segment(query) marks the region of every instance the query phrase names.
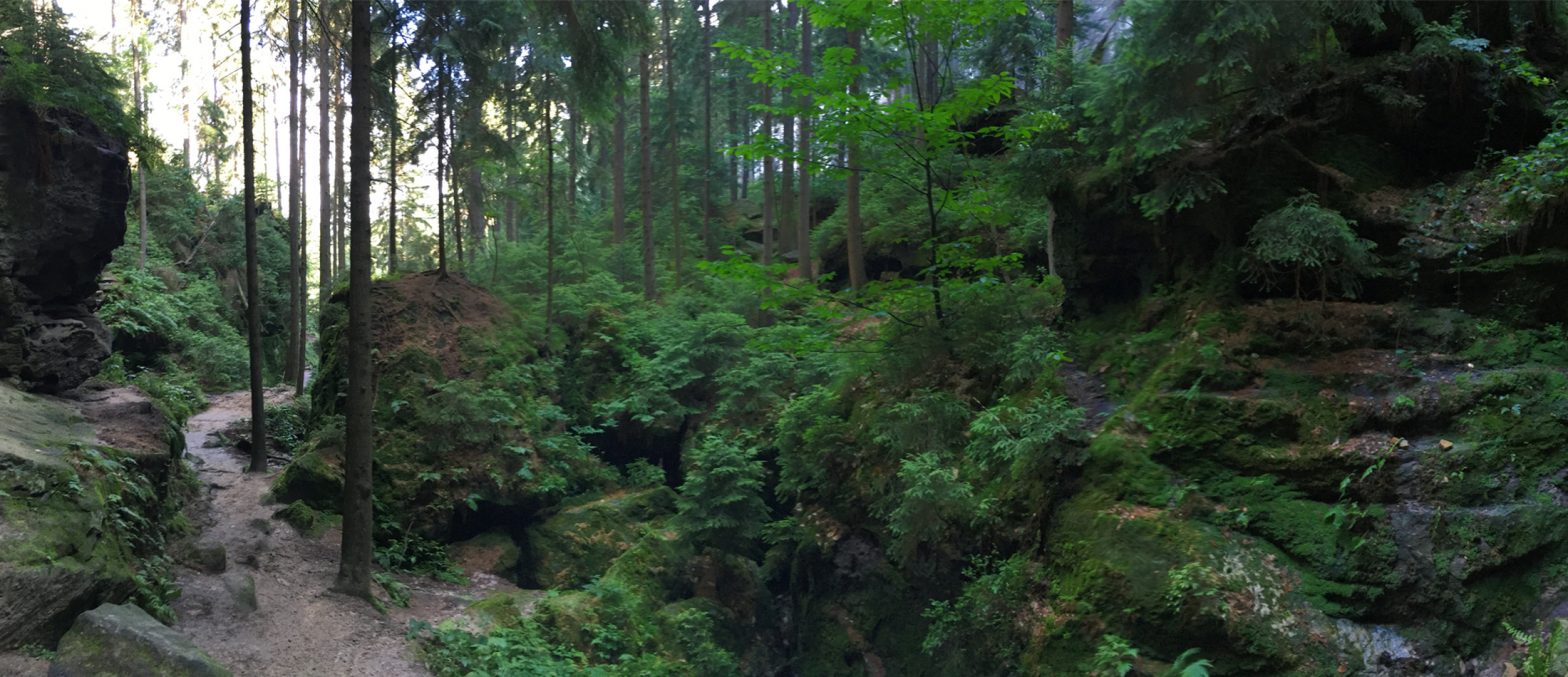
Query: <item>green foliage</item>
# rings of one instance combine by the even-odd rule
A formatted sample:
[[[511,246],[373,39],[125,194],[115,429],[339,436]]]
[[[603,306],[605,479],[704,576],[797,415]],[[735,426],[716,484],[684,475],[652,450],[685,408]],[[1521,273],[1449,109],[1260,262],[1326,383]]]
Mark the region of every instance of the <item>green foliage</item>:
[[[133,123],[120,98],[124,83],[112,74],[114,69],[106,56],[81,48],[87,37],[66,25],[65,16],[59,11],[34,12],[31,3],[9,0],[0,4],[0,25],[8,28],[0,34],[0,53],[6,56],[0,66],[0,100],[20,101],[40,109],[66,109],[84,114],[114,137],[128,140],[133,134]]]
[[[699,546],[743,552],[770,516],[762,498],[764,470],[754,448],[738,442],[710,435],[685,452],[683,460],[685,480],[680,489],[677,518],[685,533]]]
[[[1552,108],[1553,126],[1535,146],[1521,153],[1507,156],[1502,159],[1492,180],[1502,191],[1503,209],[1514,218],[1531,220],[1544,209],[1556,204],[1568,190],[1568,105],[1559,100]]]
[[[1337,212],[1319,205],[1316,196],[1305,195],[1292,199],[1286,206],[1267,215],[1254,225],[1248,239],[1246,270],[1249,281],[1259,282],[1266,288],[1276,288],[1285,279],[1291,279],[1296,297],[1301,297],[1301,279],[1304,274],[1316,275],[1320,297],[1326,300],[1331,283],[1342,296],[1354,298],[1359,291],[1361,280],[1376,273],[1377,257],[1370,252],[1375,244],[1356,236],[1351,223]]]
[[[888,527],[893,537],[891,553],[905,562],[915,559],[921,546],[950,552],[956,548],[955,537],[985,517],[987,505],[975,495],[974,488],[960,477],[957,469],[947,464],[936,452],[926,451],[904,459],[900,464],[897,476],[901,487],[887,516]]]
[[[1523,662],[1517,666],[1518,673],[1524,677],[1548,677],[1557,673],[1554,669],[1565,640],[1563,623],[1553,621],[1549,630],[1545,627],[1545,621],[1532,632],[1521,630],[1504,621],[1504,628],[1515,644],[1523,648],[1526,654]]]
[[[635,459],[623,469],[626,487],[635,488],[645,488],[663,486],[667,479],[665,471],[643,459]]]
[[[1026,615],[1031,598],[1038,593],[1045,580],[1039,565],[1022,554],[1006,558],[976,557],[964,573],[969,579],[956,599],[949,601],[934,601],[923,615],[932,623],[922,643],[922,650],[929,655],[951,650],[961,652],[971,661],[984,660],[995,666],[1013,666],[1031,642],[1028,626],[1018,621]]]

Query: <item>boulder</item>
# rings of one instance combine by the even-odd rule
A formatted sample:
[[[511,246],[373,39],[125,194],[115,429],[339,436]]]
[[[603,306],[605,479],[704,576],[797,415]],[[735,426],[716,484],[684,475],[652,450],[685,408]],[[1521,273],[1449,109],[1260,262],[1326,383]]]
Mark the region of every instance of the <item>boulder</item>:
[[[232,573],[224,576],[223,581],[225,587],[234,602],[236,607],[247,613],[256,611],[259,606],[254,578],[247,574]]]
[[[43,111],[15,101],[0,102],[0,248],[0,376],[16,377],[34,391],[55,392],[73,389],[95,373],[110,353],[110,333],[95,315],[99,275],[110,260],[113,251],[123,243],[126,229],[125,210],[130,194],[128,156],[124,140],[111,137],[82,115],[62,110]]]
[[[453,561],[466,571],[480,571],[510,578],[514,577],[520,560],[520,550],[510,535],[499,531],[490,531],[448,547]]]
[[[105,604],[78,617],[72,628],[62,639],[49,672],[50,677],[225,677],[232,674],[184,636],[164,625],[134,605]]]
[[[640,491],[615,494],[564,507],[555,515],[527,530],[531,580],[543,587],[568,588],[583,585],[606,571],[616,559],[629,550],[647,534],[662,527],[664,520],[675,512],[675,493],[663,486]]]

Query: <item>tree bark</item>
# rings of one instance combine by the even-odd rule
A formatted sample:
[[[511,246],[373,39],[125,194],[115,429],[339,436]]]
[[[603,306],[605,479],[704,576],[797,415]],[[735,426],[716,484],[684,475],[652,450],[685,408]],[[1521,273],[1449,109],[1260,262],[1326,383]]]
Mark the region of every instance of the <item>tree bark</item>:
[[[371,260],[369,200],[370,194],[370,119],[371,113],[369,0],[351,0],[350,86],[353,111],[351,126],[352,184],[350,199],[351,234],[348,345],[348,389],[345,410],[345,428],[343,518],[340,563],[335,590],[359,597],[370,599],[370,565],[373,552],[372,461],[372,432],[371,419],[374,396],[371,351],[371,310],[370,306]]]
[[[662,0],[662,17],[665,65],[666,106],[667,183],[670,196],[670,231],[673,245],[674,281],[676,288],[682,284],[684,247],[681,218],[682,189],[680,179],[680,157],[678,139],[678,109],[677,105],[674,44],[671,33],[671,17],[673,9],[673,0]]]
[[[795,147],[795,116],[786,114],[782,119],[783,131],[783,143],[786,153],[781,157],[782,173],[782,187],[778,197],[779,232],[781,253],[787,251],[799,252],[798,230],[796,226],[795,207],[794,162],[791,156]],[[799,7],[791,3],[781,33],[781,47],[787,51],[788,47],[787,37],[796,24]],[[780,95],[782,101],[788,94],[781,90]]]
[[[575,225],[577,205],[577,201],[579,161],[578,151],[579,119],[580,112],[574,108],[566,101],[567,123],[566,139],[568,171],[566,185],[566,215],[568,223]]]
[[[799,274],[805,280],[814,281],[815,277],[811,252],[810,236],[812,216],[811,201],[812,197],[810,168],[812,163],[811,134],[811,116],[812,96],[803,93],[799,100],[801,111],[799,139],[800,171],[800,192],[798,212],[798,226]],[[812,26],[809,12],[802,12],[801,33],[801,73],[808,81],[813,75],[812,52]]]
[[[147,220],[146,165],[143,148],[137,150],[137,170],[139,189],[138,210],[139,232],[139,246],[138,269],[146,271],[147,241],[148,237]],[[134,106],[140,120],[145,120],[144,102],[141,83],[141,52],[139,45],[133,49],[133,96]]]
[[[625,97],[622,91],[624,85],[617,90],[615,98],[615,116],[613,133],[612,174],[612,237],[615,244],[622,244],[626,238],[625,168],[626,132]]]
[[[774,232],[775,224],[774,163],[771,152],[763,155],[763,196],[762,207],[763,227],[762,262],[765,267],[772,264],[773,251],[776,246]],[[773,138],[773,120],[772,113],[766,109],[773,105],[772,85],[763,84],[762,89],[762,104],[764,108],[762,127],[762,133],[771,142]],[[772,9],[771,5],[764,9],[762,20],[763,50],[772,51]]]
[[[845,192],[846,214],[846,255],[851,288],[858,291],[865,287],[866,277],[860,206],[860,164],[861,160],[859,138],[849,140],[846,164],[850,167]],[[861,30],[857,27],[848,32],[848,47],[853,51],[851,67],[858,67],[861,63]],[[860,77],[858,73],[852,77],[848,92],[853,100],[860,95]]]
[[[387,273],[392,276],[398,272],[399,265],[397,247],[397,224],[398,206],[397,202],[398,180],[398,164],[400,121],[396,95],[397,87],[396,80],[397,62],[394,58],[391,62],[388,77],[391,93],[392,109],[389,113],[390,145],[388,152],[389,169],[388,174],[389,192],[387,246],[388,262]]]
[[[289,0],[288,8],[289,92],[289,137],[290,159],[288,221],[290,250],[289,310],[287,314],[288,340],[286,341],[288,354],[285,360],[286,377],[291,381],[298,367],[300,333],[296,328],[304,322],[301,298],[306,292],[299,281],[303,264],[300,249],[301,232],[300,226],[301,179],[299,149],[296,140],[300,134],[300,41],[298,0]]]
[[[438,233],[437,252],[438,273],[441,278],[446,278],[448,274],[445,243],[446,239],[445,224],[444,171],[447,161],[445,116],[446,112],[446,92],[449,86],[450,76],[447,69],[445,56],[438,54],[436,58],[436,66],[438,73],[438,84],[436,100],[437,114],[436,126],[437,144],[436,196]]]
[[[546,144],[546,188],[545,192],[546,206],[546,296],[544,316],[545,350],[549,351],[553,311],[555,259],[554,196],[554,131],[553,102],[547,98],[544,102],[545,115],[544,122],[544,136]],[[545,79],[549,88],[549,75]]]
[[[266,472],[267,446],[262,377],[260,273],[258,255],[258,239],[255,204],[254,147],[252,125],[254,115],[253,102],[250,33],[249,29],[251,14],[250,0],[242,0],[240,21],[242,74],[242,128],[246,270],[246,317],[248,344],[251,409],[251,450],[248,471],[253,472]]]
[[[318,210],[319,250],[319,298],[324,307],[334,285],[335,266],[334,232],[332,218],[331,126],[330,109],[332,86],[333,61],[330,54],[328,12],[332,0],[323,0],[319,8],[320,18],[318,22],[318,66],[319,80],[318,103],[319,118],[318,135],[318,181],[319,201]]]
[[[645,299],[654,300],[657,296],[654,260],[654,248],[652,218],[652,190],[651,143],[652,132],[650,123],[649,96],[650,64],[651,57],[646,48],[639,54],[639,90],[640,104],[639,117],[640,195],[642,239],[641,247],[642,261],[642,277]]]
[[[296,369],[293,376],[297,394],[303,392],[303,366],[306,361],[308,298],[308,243],[305,235],[309,230],[304,191],[307,156],[307,139],[306,118],[308,107],[308,91],[305,86],[305,68],[304,55],[310,22],[308,16],[301,10],[299,17],[297,58],[298,62],[299,98],[295,119],[298,123],[298,137],[292,141],[295,163],[293,169],[298,175],[298,193],[293,199],[297,204],[298,224],[296,254],[300,261],[293,284],[298,291],[295,304],[295,316],[297,321],[292,325]],[[326,296],[318,296],[318,310],[326,301]]]
[[[344,123],[346,111],[344,104],[344,86],[340,59],[333,59],[332,65],[336,73],[334,95],[334,191],[333,212],[335,227],[334,239],[336,261],[334,269],[340,277],[346,269],[347,248],[348,244],[345,195],[346,189],[345,171],[346,155],[344,151]]]
[[[701,235],[704,245],[705,258],[712,260],[717,259],[719,254],[711,223],[712,211],[711,179],[712,175],[712,107],[711,60],[712,44],[711,9],[709,0],[699,0],[703,34],[701,49],[701,65],[703,84],[703,151],[701,169],[702,182]]]

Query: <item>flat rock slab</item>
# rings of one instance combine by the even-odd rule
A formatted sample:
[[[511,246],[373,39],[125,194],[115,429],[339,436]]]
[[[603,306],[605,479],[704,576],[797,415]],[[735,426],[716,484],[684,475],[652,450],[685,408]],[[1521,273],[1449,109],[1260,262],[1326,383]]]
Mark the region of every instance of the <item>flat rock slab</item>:
[[[135,605],[105,604],[79,616],[70,631],[61,639],[55,660],[47,673],[52,677],[226,677],[232,674],[184,636],[164,625]]]

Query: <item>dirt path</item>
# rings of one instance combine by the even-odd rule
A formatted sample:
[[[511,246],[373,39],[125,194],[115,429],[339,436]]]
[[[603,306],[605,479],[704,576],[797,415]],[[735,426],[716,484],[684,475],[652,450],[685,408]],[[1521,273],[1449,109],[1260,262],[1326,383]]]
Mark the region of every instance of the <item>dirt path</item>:
[[[473,572],[471,587],[454,586],[425,579],[401,578],[411,589],[411,607],[382,614],[363,601],[328,592],[336,576],[340,531],[335,528],[316,538],[308,538],[271,516],[280,506],[262,502],[277,468],[264,475],[244,474],[245,458],[235,448],[207,447],[214,434],[249,417],[249,394],[235,393],[215,397],[210,408],[189,420],[187,447],[208,497],[196,510],[199,544],[224,546],[228,564],[225,573],[208,573],[181,567],[178,580],[184,592],[174,606],[180,621],[174,626],[238,675],[358,675],[384,677],[430,674],[416,659],[405,634],[411,618],[436,622],[461,615],[469,601],[511,584],[494,576]],[[254,580],[256,610],[244,609],[233,590],[248,576]],[[287,394],[269,390],[268,400],[283,399]]]

